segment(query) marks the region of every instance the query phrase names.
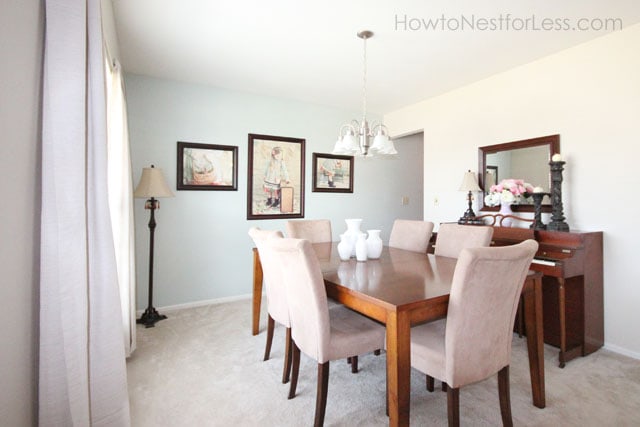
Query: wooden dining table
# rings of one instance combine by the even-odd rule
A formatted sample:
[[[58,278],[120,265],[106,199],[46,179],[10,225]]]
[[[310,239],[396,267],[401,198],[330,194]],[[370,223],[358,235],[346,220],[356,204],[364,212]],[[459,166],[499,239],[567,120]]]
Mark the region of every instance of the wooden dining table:
[[[410,342],[411,326],[446,317],[451,285],[457,259],[385,247],[379,259],[359,263],[354,259],[341,262],[337,250],[337,243],[318,243],[313,245],[322,269],[328,297],[333,299],[358,312],[386,325],[386,354],[389,426],[409,426],[410,412],[410,378],[411,364]],[[522,293],[524,304],[524,319],[527,341],[533,403],[538,408],[545,408],[545,393],[542,320],[542,273],[530,271],[525,280]],[[259,330],[260,303],[262,296],[262,272],[258,252],[254,250],[253,334],[257,334]]]

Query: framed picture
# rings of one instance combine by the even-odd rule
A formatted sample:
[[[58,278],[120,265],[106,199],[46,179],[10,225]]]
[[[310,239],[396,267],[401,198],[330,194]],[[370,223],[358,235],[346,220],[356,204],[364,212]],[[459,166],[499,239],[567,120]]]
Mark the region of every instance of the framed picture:
[[[312,181],[312,192],[332,192],[353,193],[353,180],[354,156],[334,155],[330,154],[312,153],[312,166],[313,170]]]
[[[237,174],[238,146],[205,144],[183,142],[178,141],[177,146],[177,190],[237,190]]]
[[[485,194],[489,194],[490,190],[490,187],[498,183],[498,166],[488,166],[490,165],[486,166],[485,177]]]
[[[304,218],[304,173],[305,139],[253,134],[248,135],[248,164],[247,219]]]

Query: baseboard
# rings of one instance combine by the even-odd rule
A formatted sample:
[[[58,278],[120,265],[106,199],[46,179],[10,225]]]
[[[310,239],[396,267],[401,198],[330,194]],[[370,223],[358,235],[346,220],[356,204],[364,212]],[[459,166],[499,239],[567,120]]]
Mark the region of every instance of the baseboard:
[[[244,294],[246,295],[241,295],[208,300],[203,300],[197,301],[181,304],[159,307],[154,307],[160,312],[170,312],[179,310],[204,306],[221,304],[231,302],[248,299],[252,299],[252,294]],[[141,309],[136,311],[137,317],[140,317],[144,313],[145,309]]]
[[[640,353],[631,351],[625,348],[610,344],[605,344],[603,347],[604,349],[629,357],[640,360]]]

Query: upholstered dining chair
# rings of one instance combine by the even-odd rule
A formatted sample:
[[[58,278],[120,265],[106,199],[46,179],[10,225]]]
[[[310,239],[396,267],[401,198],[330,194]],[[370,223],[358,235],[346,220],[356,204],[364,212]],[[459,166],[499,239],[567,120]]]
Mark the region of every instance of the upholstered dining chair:
[[[292,238],[309,240],[312,243],[321,243],[332,242],[332,230],[330,220],[324,219],[320,219],[316,220],[290,220],[285,224],[287,237]],[[357,373],[357,359],[356,359],[356,364],[352,364],[352,359],[347,360],[352,366],[352,371]],[[329,299],[329,308],[340,304],[337,302]]]
[[[318,369],[315,417],[314,426],[323,425],[326,408],[330,361],[351,357],[383,348],[385,339],[385,327],[343,306],[328,308],[325,286],[319,262],[309,240],[285,238],[266,240],[267,250],[271,250],[275,261],[281,267],[287,294],[291,324],[293,355],[289,399],[295,396],[298,377],[301,351],[316,361]]]
[[[538,245],[536,241],[530,239],[516,245],[500,247],[466,248],[460,252],[453,278],[446,319],[417,326],[411,329],[411,363],[414,368],[427,375],[427,388],[433,392],[433,379],[436,378],[447,384],[448,416],[449,426],[459,426],[459,387],[481,381],[497,373],[500,404],[503,426],[512,426],[509,383],[509,370],[514,319],[523,284]]]
[[[291,329],[289,317],[289,309],[286,296],[286,292],[283,281],[282,272],[277,263],[272,260],[271,253],[264,249],[264,242],[269,239],[283,239],[282,231],[262,230],[257,227],[252,227],[248,233],[253,240],[258,250],[263,271],[263,278],[266,290],[268,320],[267,321],[267,333],[264,357],[264,361],[269,360],[275,326],[275,322],[277,322],[286,328],[285,337],[285,351],[282,382],[287,384],[290,375],[292,354],[291,345]]]
[[[393,224],[388,245],[391,247],[417,252],[426,253],[434,226],[433,222],[425,221],[396,219]]]
[[[493,227],[487,226],[472,226],[449,223],[443,223],[439,227],[435,244],[434,254],[447,257],[458,258],[462,249],[467,248],[486,247],[490,245],[493,232]]]
[[[317,220],[289,220],[286,224],[286,233],[288,238],[304,239],[308,240],[312,243],[317,243],[332,242],[332,232],[330,220],[322,219]]]

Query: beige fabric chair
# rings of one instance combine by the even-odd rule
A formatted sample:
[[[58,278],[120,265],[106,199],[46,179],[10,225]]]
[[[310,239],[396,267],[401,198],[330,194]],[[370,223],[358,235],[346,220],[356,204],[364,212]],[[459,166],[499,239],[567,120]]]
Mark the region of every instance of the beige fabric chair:
[[[427,388],[432,391],[434,377],[447,384],[449,425],[459,426],[459,388],[485,379],[497,372],[502,420],[505,426],[512,426],[509,384],[509,368],[515,315],[523,284],[538,245],[535,240],[527,240],[519,244],[511,246],[464,249],[460,253],[453,279],[446,319],[414,327],[411,331],[411,362],[413,367],[427,375]]]
[[[286,224],[286,229],[287,237],[292,238],[309,240],[312,243],[317,243],[332,242],[332,232],[330,220],[289,220]]]
[[[433,222],[414,220],[410,220],[396,219],[393,224],[388,245],[391,247],[417,252],[426,253],[434,226]]]
[[[291,330],[289,316],[289,309],[286,297],[286,290],[284,286],[281,270],[273,260],[269,252],[264,249],[264,242],[269,239],[282,239],[283,235],[281,231],[262,230],[256,227],[252,227],[248,233],[253,240],[258,250],[263,271],[263,278],[266,291],[268,320],[267,325],[267,334],[264,357],[265,361],[269,359],[275,326],[275,322],[277,322],[286,328],[285,342],[285,352],[282,381],[284,383],[288,383],[291,367],[292,352],[291,347]]]
[[[298,376],[301,351],[318,362],[318,376],[315,417],[315,426],[322,426],[326,407],[330,361],[358,355],[383,348],[385,339],[385,327],[342,306],[328,308],[325,286],[319,262],[309,240],[284,238],[267,240],[267,250],[272,250],[273,258],[282,268],[288,300],[292,331],[293,345],[292,372],[289,395],[290,400],[295,396]]]
[[[286,229],[287,237],[292,238],[309,240],[312,243],[321,243],[332,242],[332,230],[330,220],[322,219],[318,220],[289,220],[286,224]],[[330,299],[329,300],[329,309],[337,305],[342,305]],[[356,364],[352,366],[352,371],[357,373],[357,359],[356,359]],[[348,363],[353,363],[350,359]]]
[[[485,226],[472,226],[449,223],[442,223],[439,228],[435,244],[434,254],[447,257],[458,258],[462,249],[469,248],[486,247],[490,245],[493,232],[493,227]]]

